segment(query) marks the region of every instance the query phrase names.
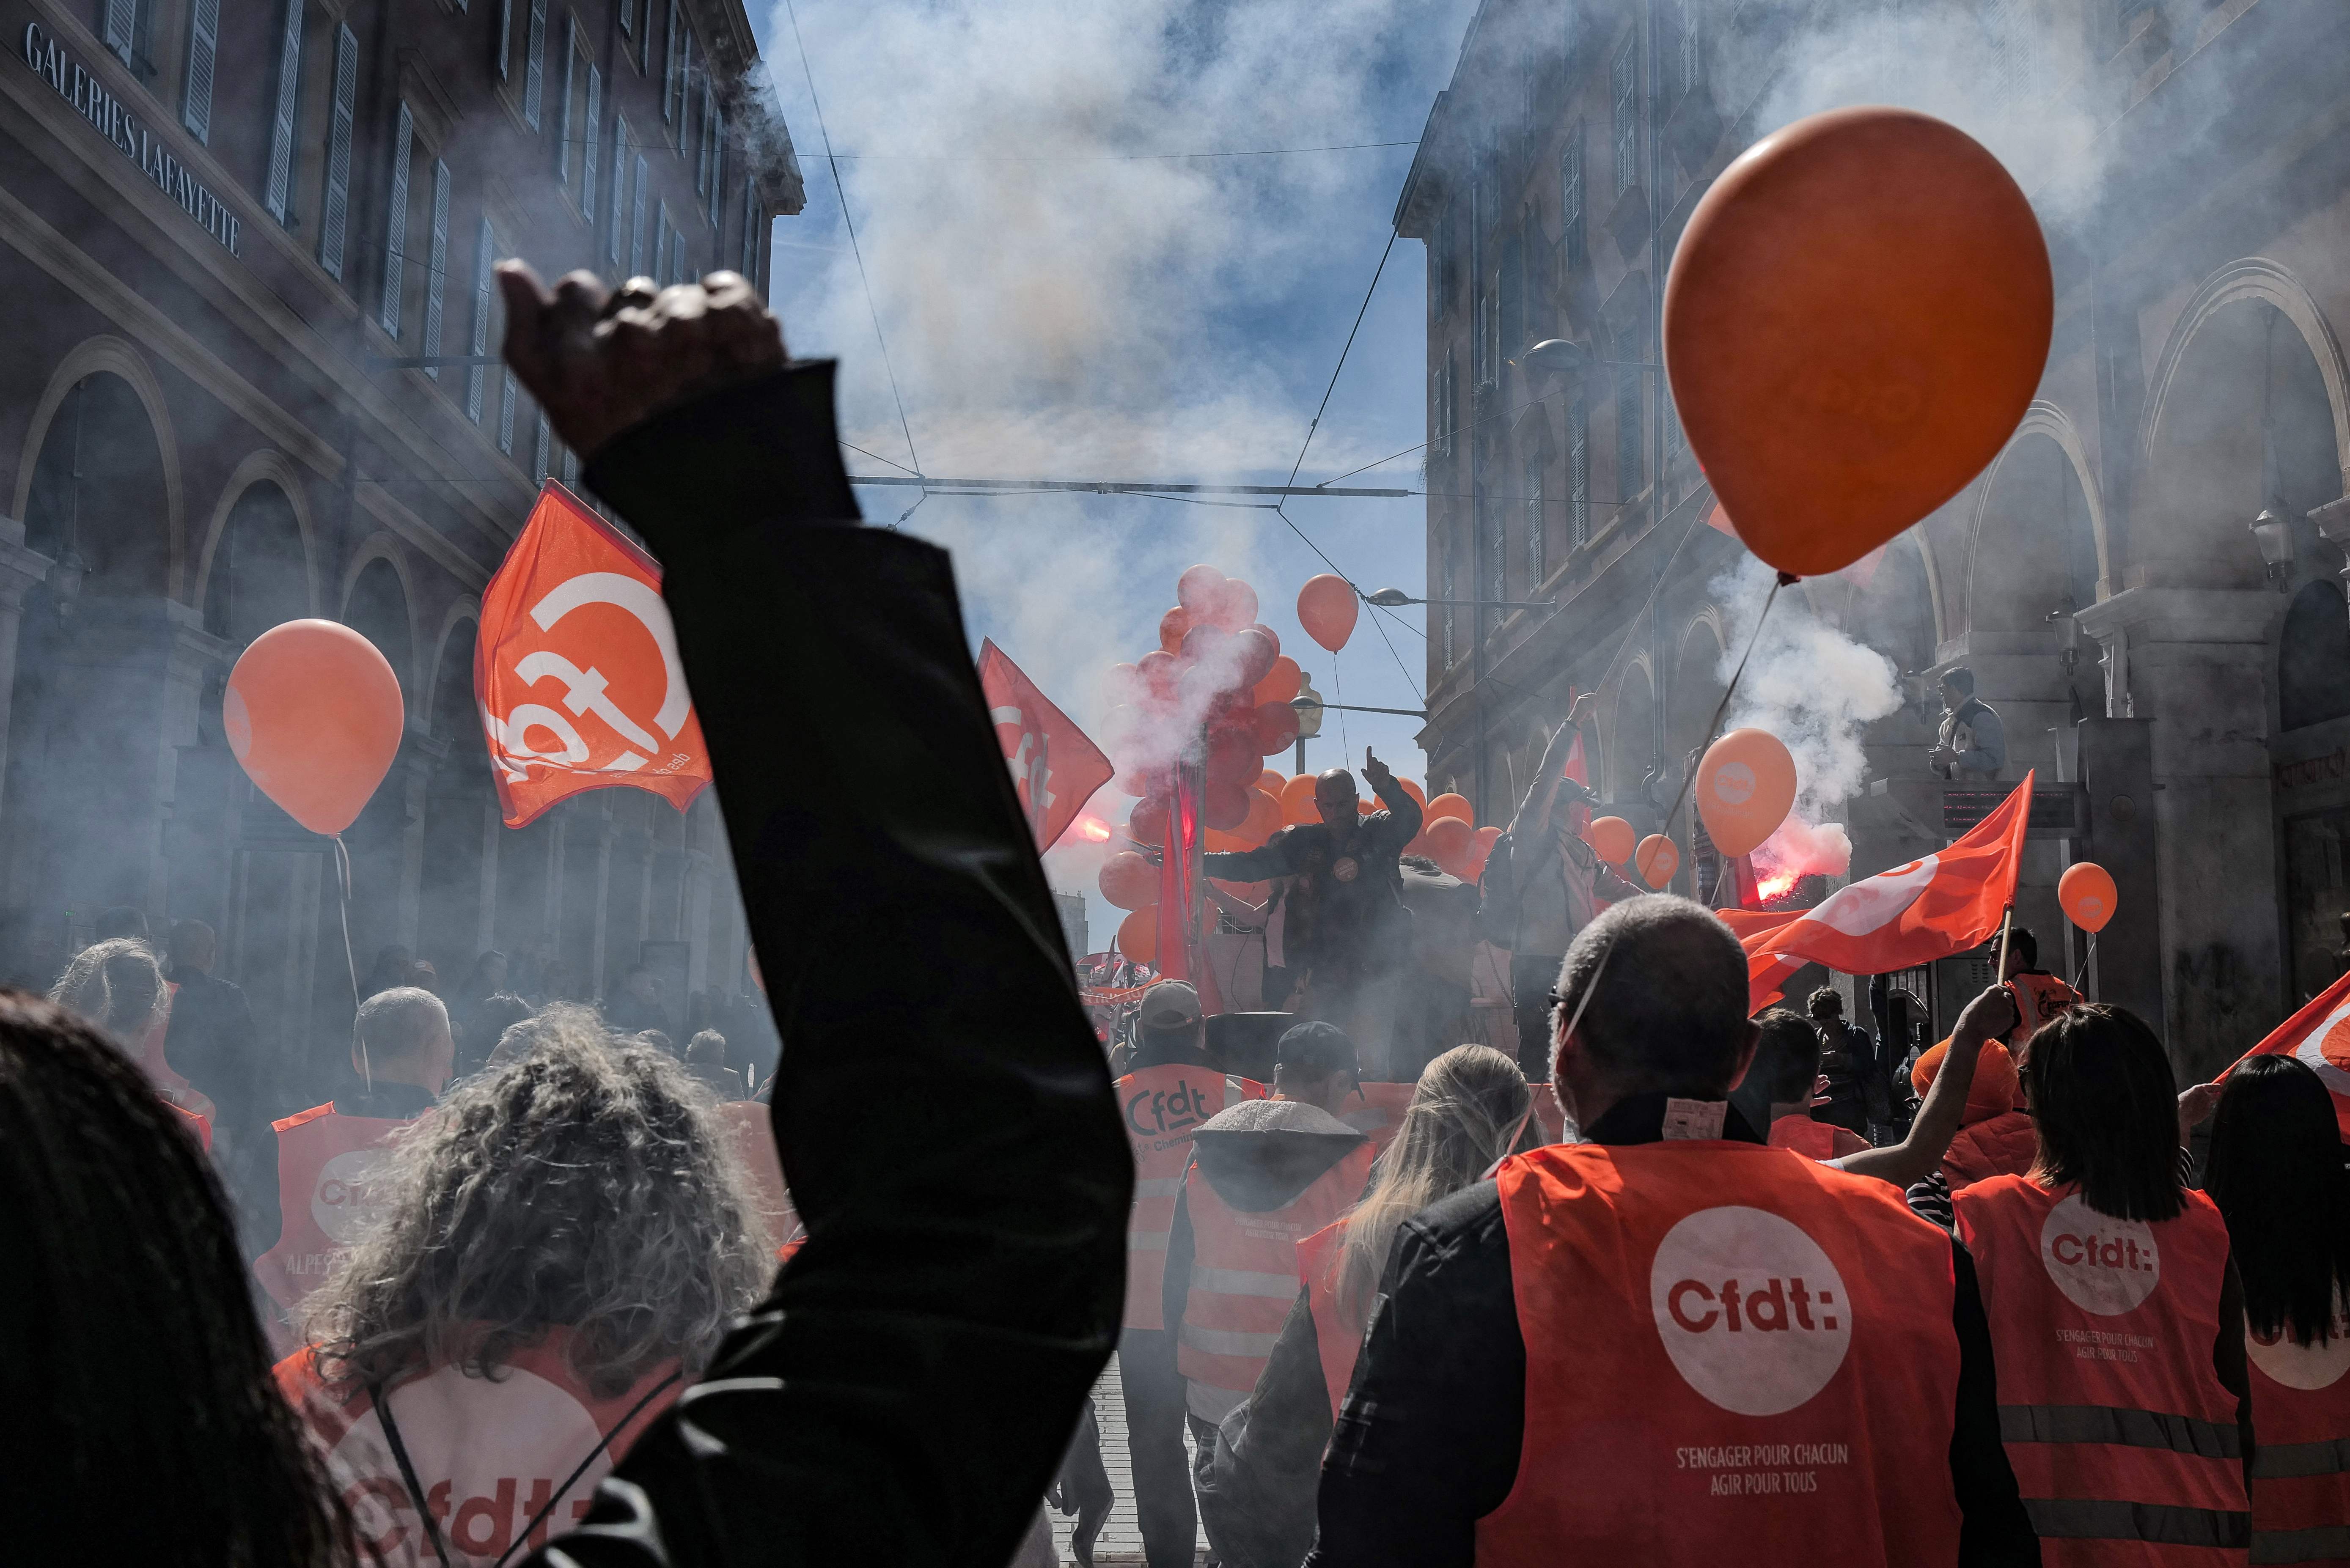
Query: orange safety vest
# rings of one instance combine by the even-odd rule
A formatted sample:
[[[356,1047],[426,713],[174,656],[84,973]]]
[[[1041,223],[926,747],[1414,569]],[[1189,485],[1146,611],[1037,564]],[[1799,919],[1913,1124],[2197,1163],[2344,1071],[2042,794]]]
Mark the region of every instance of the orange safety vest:
[[[2014,975],[2004,983],[2018,1010],[2019,1021],[2002,1039],[2012,1053],[2020,1050],[2036,1030],[2055,1015],[2085,1000],[2073,986],[2053,974],[2026,971]]]
[[[1181,1192],[1193,1129],[1232,1104],[1266,1096],[1264,1087],[1255,1081],[1194,1064],[1163,1064],[1137,1070],[1118,1080],[1116,1092],[1136,1161],[1136,1179],[1128,1233],[1127,1294],[1123,1326],[1141,1330],[1163,1330],[1162,1290],[1177,1200]]]
[[[1803,1115],[1793,1115],[1774,1119],[1769,1127],[1768,1147],[1789,1149],[1814,1161],[1825,1162],[1835,1157],[1835,1127]]]
[[[1177,1345],[1179,1369],[1187,1379],[1191,1407],[1204,1419],[1218,1420],[1253,1389],[1299,1291],[1297,1243],[1330,1224],[1359,1199],[1376,1151],[1366,1142],[1356,1145],[1288,1203],[1270,1211],[1246,1212],[1231,1209],[1194,1165],[1184,1194],[1194,1236],[1194,1257]]]
[[[556,1327],[541,1341],[513,1352],[494,1381],[447,1364],[393,1380],[385,1397],[450,1564],[488,1568],[512,1549],[515,1557],[577,1526],[591,1506],[593,1490],[683,1387],[674,1360],[657,1366],[619,1396],[599,1399],[573,1373],[565,1352],[571,1330]],[[364,1544],[389,1564],[435,1566],[438,1561],[370,1394],[362,1384],[325,1382],[308,1348],[286,1357],[275,1369],[279,1390],[305,1422]]]
[[[1953,1194],[1994,1176],[2025,1176],[2036,1162],[2040,1152],[2036,1127],[2028,1112],[2019,1107],[1963,1127],[1955,1136],[1941,1162],[1942,1173]]]
[[[1948,1459],[1960,1370],[1950,1238],[1911,1214],[1893,1187],[1745,1141],[1672,1140],[1638,1147],[1556,1146],[1512,1158],[1497,1177],[1527,1368],[1522,1455],[1510,1497],[1477,1524],[1477,1562],[1487,1568],[1580,1562],[1627,1563],[1808,1563],[1914,1568],[1956,1563],[1961,1521]]]
[[[393,1133],[411,1124],[403,1119],[348,1116],[336,1114],[330,1102],[273,1123],[277,1141],[282,1232],[276,1243],[253,1264],[255,1276],[272,1299],[289,1313],[313,1291],[376,1212],[369,1179],[383,1158],[382,1145]]]
[[[2152,1224],[2114,1219],[2090,1210],[2072,1184],[2052,1190],[2019,1176],[1998,1176],[1974,1185],[1954,1199],[1957,1230],[1976,1261],[1995,1354],[2002,1437],[2050,1568],[2150,1568],[2242,1562],[2251,1533],[2235,1397],[2220,1383],[2212,1360],[2230,1241],[2224,1222],[2207,1197],[2190,1189],[2181,1216]]]
[[[187,1122],[192,1124],[192,1130],[204,1151],[209,1154],[212,1145],[212,1123],[209,1116],[190,1109],[165,1098],[163,1103]]]
[[[1342,1219],[1296,1243],[1299,1273],[1306,1293],[1334,1422],[1342,1406],[1365,1335],[1365,1330],[1347,1326],[1339,1310],[1336,1288],[1347,1222]]]
[[[2251,1497],[2252,1531],[2251,1559],[2253,1563],[2311,1564],[2339,1568],[2350,1565],[2350,1313],[2337,1298],[2331,1338],[2319,1345],[2299,1345],[2288,1334],[2264,1341],[2247,1329],[2247,1348],[2257,1433]]]

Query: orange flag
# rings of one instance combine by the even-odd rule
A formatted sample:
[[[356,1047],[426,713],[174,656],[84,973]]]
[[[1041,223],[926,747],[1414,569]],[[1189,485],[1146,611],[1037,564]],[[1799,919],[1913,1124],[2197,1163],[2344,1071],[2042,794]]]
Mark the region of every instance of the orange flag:
[[[2288,1054],[2314,1070],[2331,1093],[2342,1137],[2350,1141],[2350,975],[2345,975],[2289,1018],[2245,1055]]]
[[[1997,932],[2013,896],[2030,811],[2033,774],[2029,773],[2006,801],[1947,848],[1844,887],[1814,909],[1783,915],[1749,913],[1732,924],[1750,959],[1750,1005],[1756,1011],[1776,998],[1779,985],[1806,962],[1817,962],[1843,973],[1875,974],[1909,968],[1970,949]]]
[[[983,640],[976,669],[997,735],[1040,853],[1052,846],[1090,798],[1115,775],[1111,763],[1077,725],[1047,699],[1024,672],[988,639]]]
[[[560,800],[586,790],[626,784],[660,794],[682,813],[712,778],[711,763],[685,681],[656,562],[558,483],[546,483],[525,527],[484,594],[475,662],[475,689],[505,825],[520,828]]]

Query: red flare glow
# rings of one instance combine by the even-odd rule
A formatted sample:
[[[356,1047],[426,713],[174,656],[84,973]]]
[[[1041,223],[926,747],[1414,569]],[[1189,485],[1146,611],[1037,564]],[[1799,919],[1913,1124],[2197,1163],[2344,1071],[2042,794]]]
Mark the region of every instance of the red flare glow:
[[[1107,842],[1112,835],[1112,828],[1099,817],[1087,814],[1077,816],[1064,833],[1064,841],[1100,843]]]
[[[1788,893],[1794,888],[1799,878],[1797,874],[1792,871],[1776,872],[1758,877],[1757,888],[1759,897],[1766,903]]]

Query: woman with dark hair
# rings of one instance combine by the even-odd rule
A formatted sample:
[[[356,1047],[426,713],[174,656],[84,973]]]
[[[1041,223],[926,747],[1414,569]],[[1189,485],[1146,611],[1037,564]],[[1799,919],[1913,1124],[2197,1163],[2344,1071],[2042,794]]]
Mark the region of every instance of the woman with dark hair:
[[[137,1068],[79,1018],[22,992],[0,991],[0,1251],[12,1272],[0,1302],[0,1396],[22,1423],[0,1474],[0,1503],[17,1521],[49,1521],[74,1547],[54,1553],[58,1560],[281,1568],[326,1568],[356,1561],[347,1522],[331,1502],[292,1415],[276,1395],[228,1210],[209,1164]]]
[[[371,1179],[377,1220],[305,1306],[306,1349],[279,1366],[279,1384],[307,1422],[366,1545],[393,1563],[495,1564],[574,1523],[597,1482],[708,1361],[731,1322],[754,1303],[773,1269],[744,1174],[701,1089],[669,1054],[608,1035],[591,1009],[572,1008],[544,1014],[528,1053],[461,1085],[395,1144]]]
[[[2245,1339],[2261,1439],[2251,1474],[2252,1560],[2259,1563],[2350,1564],[2350,1185],[2333,1096],[2314,1071],[2289,1055],[2250,1056],[2229,1073],[2214,1117],[2205,1189],[2226,1220],[2242,1285]]]
[[[2027,1175],[1995,1175],[1955,1195],[1957,1231],[1973,1255],[1994,1345],[2002,1431],[2021,1492],[2050,1565],[2241,1563],[2251,1533],[2247,1490],[2252,1442],[2240,1286],[2220,1210],[2181,1180],[2177,1085],[2163,1045],[2137,1017],[2115,1006],[2085,1004],[2063,1011],[2028,1039],[2018,1071],[2039,1137],[2039,1159]]]

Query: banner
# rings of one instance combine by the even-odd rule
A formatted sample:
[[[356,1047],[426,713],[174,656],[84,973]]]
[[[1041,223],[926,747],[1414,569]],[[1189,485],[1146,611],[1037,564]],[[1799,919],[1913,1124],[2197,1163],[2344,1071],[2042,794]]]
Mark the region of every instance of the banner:
[[[2240,1061],[2260,1054],[2287,1054],[2314,1070],[2332,1094],[2339,1130],[2345,1140],[2350,1140],[2350,973],[2345,975],[2294,1013]]]
[[[682,813],[712,778],[711,764],[683,674],[656,561],[551,479],[545,483],[526,525],[484,593],[475,662],[475,690],[505,826],[521,828],[560,800],[587,790],[626,784],[659,794]]]
[[[1113,777],[1113,764],[1073,721],[1069,720],[992,640],[983,640],[977,668],[990,715],[1040,853],[1055,843],[1091,796]]]

